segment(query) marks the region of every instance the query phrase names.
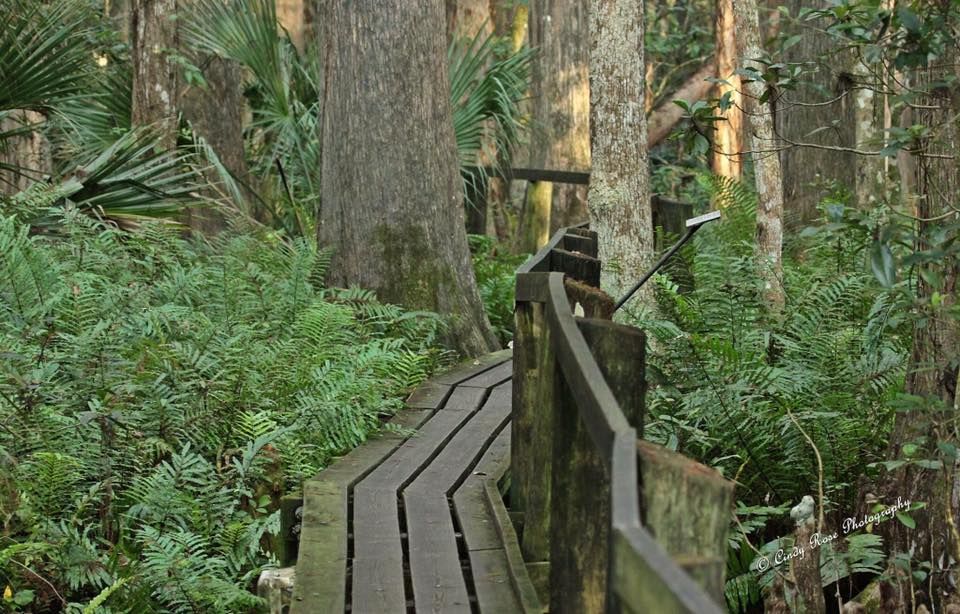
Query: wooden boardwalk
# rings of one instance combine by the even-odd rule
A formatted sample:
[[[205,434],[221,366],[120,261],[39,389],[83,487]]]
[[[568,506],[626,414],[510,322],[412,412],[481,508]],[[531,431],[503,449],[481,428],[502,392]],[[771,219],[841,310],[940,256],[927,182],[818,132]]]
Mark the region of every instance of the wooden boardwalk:
[[[346,611],[361,613],[433,612],[531,612],[541,610],[534,589],[530,584],[499,486],[509,464],[512,359],[508,350],[468,362],[425,383],[408,399],[407,406],[392,422],[407,431],[378,437],[345,456],[305,484],[303,521],[292,611],[299,613],[326,613]]]

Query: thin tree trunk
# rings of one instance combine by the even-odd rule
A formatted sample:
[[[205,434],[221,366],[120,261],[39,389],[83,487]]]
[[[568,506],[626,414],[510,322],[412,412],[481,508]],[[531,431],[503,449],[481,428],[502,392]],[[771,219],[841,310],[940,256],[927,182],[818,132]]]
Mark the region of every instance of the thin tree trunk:
[[[532,0],[530,8],[530,46],[537,49],[532,78],[532,110],[531,163],[534,167],[570,170],[585,170],[590,168],[589,63],[589,0]],[[548,235],[561,227],[587,220],[586,187],[569,184],[559,184],[550,186],[529,186],[528,199],[532,197],[534,206],[529,208],[534,219],[545,219],[549,227]],[[536,198],[546,196],[550,199],[539,204]]]
[[[764,285],[764,297],[769,306],[776,311],[782,308],[786,301],[782,281],[783,212],[784,202],[781,167],[774,135],[773,116],[771,107],[760,102],[764,89],[763,82],[751,81],[744,84],[744,104],[751,135],[751,142],[758,195],[757,218],[757,248],[760,272]],[[753,60],[764,56],[760,43],[757,0],[732,0],[736,29],[736,36],[741,64],[762,70],[761,66]]]
[[[723,115],[725,121],[717,121],[711,165],[713,172],[719,175],[737,179],[741,178],[743,162],[739,152],[744,151],[743,140],[743,117],[741,87],[741,78],[735,73],[737,58],[735,27],[732,0],[717,0],[716,5],[717,16],[715,26],[717,53],[717,73],[720,79],[727,82],[716,86],[716,95],[718,99],[729,93],[731,105]]]
[[[452,42],[457,37],[474,37],[482,28],[485,34],[491,34],[495,28],[491,15],[491,3],[497,0],[445,0],[448,42]]]
[[[650,205],[647,148],[647,129],[644,102],[643,3],[632,0],[592,0],[590,19],[590,113],[592,166],[588,197],[588,206],[592,228],[599,234],[599,255],[604,264],[601,286],[613,296],[618,296],[651,265],[654,248],[654,238]],[[652,286],[646,285],[638,298],[642,304],[652,305]]]
[[[175,146],[177,137],[177,99],[180,91],[179,68],[170,58],[171,50],[179,49],[179,39],[175,18],[178,7],[178,0],[133,0],[131,19],[133,73],[132,102],[132,125],[156,124],[161,137],[161,146],[171,149]]]
[[[325,94],[322,133],[322,207],[318,233],[319,243],[336,247],[329,278],[334,285],[357,285],[375,290],[382,299],[416,309],[433,310],[450,318],[450,343],[466,354],[477,355],[497,347],[475,285],[464,228],[461,186],[452,123],[446,53],[443,3],[402,0],[353,1],[327,0],[320,5],[319,22],[324,29]]]

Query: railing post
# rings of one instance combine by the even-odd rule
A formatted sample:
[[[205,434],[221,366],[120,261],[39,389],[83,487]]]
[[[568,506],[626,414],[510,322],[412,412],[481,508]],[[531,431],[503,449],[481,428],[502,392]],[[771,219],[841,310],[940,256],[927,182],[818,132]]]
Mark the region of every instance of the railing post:
[[[523,514],[521,549],[525,560],[529,563],[546,562],[549,557],[550,489],[550,468],[552,449],[555,362],[543,304],[536,302],[518,302],[516,306],[513,356],[514,363],[511,447],[511,507]]]
[[[590,438],[578,409],[557,364],[552,473],[552,496],[550,576],[550,607],[552,612],[604,612],[607,607],[607,582],[610,557],[610,483],[605,461]],[[644,335],[640,330],[604,320],[580,319],[578,324],[604,377],[627,418],[637,428],[642,422],[644,395]]]

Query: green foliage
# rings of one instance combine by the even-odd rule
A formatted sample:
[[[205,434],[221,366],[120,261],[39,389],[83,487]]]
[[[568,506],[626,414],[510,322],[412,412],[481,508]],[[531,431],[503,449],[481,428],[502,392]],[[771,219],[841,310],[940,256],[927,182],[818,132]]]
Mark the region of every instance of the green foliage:
[[[14,216],[0,218],[0,535],[0,576],[17,591],[33,591],[33,605],[41,611],[60,602],[51,586],[68,602],[119,611],[236,612],[259,606],[248,590],[260,569],[275,563],[266,546],[278,527],[277,500],[338,455],[364,440],[402,405],[400,399],[448,356],[434,347],[443,324],[434,314],[411,312],[379,303],[369,291],[325,289],[321,284],[330,257],[304,241],[286,242],[231,233],[206,241],[188,242],[160,224],[145,224],[139,232],[127,233],[94,221],[70,205],[41,212],[55,219],[58,235],[36,234]]]
[[[516,269],[529,257],[525,254],[515,255],[496,242],[494,238],[483,235],[468,235],[476,281],[487,316],[503,347],[513,338],[513,325],[515,278]]]
[[[856,484],[871,462],[885,459],[886,438],[892,427],[896,399],[903,388],[910,339],[909,330],[893,317],[904,306],[877,282],[869,265],[871,234],[866,225],[852,229],[851,219],[867,222],[835,201],[824,203],[824,222],[804,233],[785,249],[784,276],[789,298],[782,314],[767,313],[754,254],[754,194],[742,184],[708,176],[704,184],[725,216],[722,221],[704,228],[680,257],[695,281],[695,289],[682,291],[668,276],[658,275],[656,289],[661,315],[640,322],[656,339],[648,359],[649,397],[645,436],[712,466],[738,482],[738,496],[743,502],[728,562],[727,604],[739,612],[759,598],[754,554],[744,552],[744,536],[762,545],[777,536],[789,534],[793,525],[783,518],[783,507],[795,504],[805,495],[817,496],[822,484],[826,514],[856,509]],[[830,577],[845,577],[851,568],[875,572],[872,544],[851,543]],[[860,544],[870,552],[852,550]]]

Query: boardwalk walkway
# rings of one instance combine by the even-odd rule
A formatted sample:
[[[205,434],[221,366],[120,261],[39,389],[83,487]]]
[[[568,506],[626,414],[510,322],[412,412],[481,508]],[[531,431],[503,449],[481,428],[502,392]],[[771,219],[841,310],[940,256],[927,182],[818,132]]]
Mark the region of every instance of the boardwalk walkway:
[[[321,613],[348,611],[366,613],[429,612],[531,612],[541,609],[523,564],[499,486],[509,463],[512,360],[509,351],[492,354],[449,371],[424,384],[407,401],[408,408],[392,421],[401,431],[382,436],[349,453],[305,485],[303,522],[292,612]]]

